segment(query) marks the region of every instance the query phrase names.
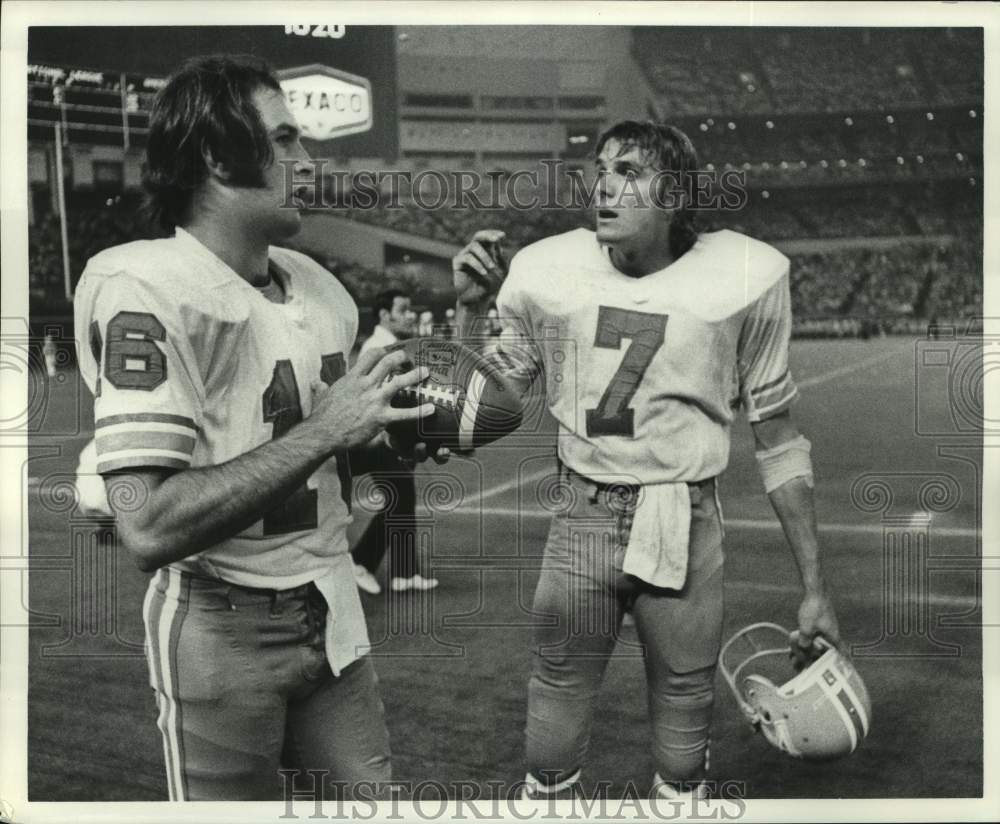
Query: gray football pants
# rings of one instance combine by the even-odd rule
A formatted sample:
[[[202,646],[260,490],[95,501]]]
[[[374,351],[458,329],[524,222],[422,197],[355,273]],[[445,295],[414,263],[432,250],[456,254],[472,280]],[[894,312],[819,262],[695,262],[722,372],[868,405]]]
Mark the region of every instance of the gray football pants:
[[[326,770],[326,798],[349,797],[357,782],[388,782],[391,778],[389,742],[374,667],[368,655],[356,660],[335,677],[328,666],[323,641],[328,606],[313,584],[282,591],[245,588],[163,567],[151,580],[145,601],[146,653],[158,709],[171,800],[254,800],[283,798],[283,781],[279,768],[303,771],[295,777],[295,789],[310,788],[312,779],[304,770]]]
[[[692,517],[687,579],[682,590],[658,589],[622,572],[635,494],[607,489],[563,468],[573,504],[553,517],[533,606],[539,620],[533,638],[533,670],[529,684],[526,748],[527,768],[545,783],[555,784],[582,766],[588,746],[594,705],[608,661],[614,649],[625,609],[632,609],[639,641],[643,645],[655,768],[666,781],[684,781],[700,778],[705,765],[714,692],[714,677],[721,638],[723,615],[722,524],[713,480],[690,485]]]

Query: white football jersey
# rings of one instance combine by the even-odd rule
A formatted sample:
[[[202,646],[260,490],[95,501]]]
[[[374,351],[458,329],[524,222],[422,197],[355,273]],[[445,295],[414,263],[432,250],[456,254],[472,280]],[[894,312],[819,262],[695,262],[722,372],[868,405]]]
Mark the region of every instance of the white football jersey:
[[[349,294],[331,274],[299,252],[273,247],[269,251],[271,271],[283,284],[287,301],[273,304],[187,232],[178,229],[174,238],[130,243],[109,249],[90,259],[75,295],[75,316],[81,372],[95,396],[95,439],[100,474],[133,467],[182,468],[217,465],[237,457],[277,437],[311,413],[315,391],[341,377],[357,333],[358,311]],[[178,568],[247,586],[285,588],[307,583],[329,567],[328,557],[347,552],[350,485],[347,462],[331,458],[285,501],[240,534],[173,565]]]
[[[720,474],[727,465],[733,412],[742,404],[750,421],[758,421],[787,409],[797,391],[788,369],[788,345],[791,329],[788,259],[773,247],[729,230],[702,234],[692,249],[665,269],[637,279],[617,271],[591,230],[579,229],[534,243],[515,255],[497,301],[503,325],[501,348],[524,379],[544,375],[548,407],[559,423],[559,459],[579,474],[601,479],[649,483],[702,480]]]

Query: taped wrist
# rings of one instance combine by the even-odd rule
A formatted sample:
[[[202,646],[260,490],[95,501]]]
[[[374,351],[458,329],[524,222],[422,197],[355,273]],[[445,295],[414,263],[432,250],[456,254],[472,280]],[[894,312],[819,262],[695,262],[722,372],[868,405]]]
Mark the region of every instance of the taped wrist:
[[[770,449],[755,452],[758,467],[766,492],[769,494],[792,479],[802,477],[811,489],[814,484],[812,463],[810,458],[811,442],[801,434],[795,438]]]

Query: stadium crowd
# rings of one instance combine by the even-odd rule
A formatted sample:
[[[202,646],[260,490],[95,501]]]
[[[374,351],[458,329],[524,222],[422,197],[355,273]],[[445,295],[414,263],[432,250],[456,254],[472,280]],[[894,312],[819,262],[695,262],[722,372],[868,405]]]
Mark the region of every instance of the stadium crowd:
[[[937,32],[901,28],[884,30],[873,36],[871,30],[850,28],[812,29],[755,28],[688,31],[681,27],[635,29],[633,51],[663,107],[676,114],[743,114],[765,112],[834,112],[853,109],[878,109],[928,103],[951,105],[982,96],[982,75],[969,57],[982,47],[975,29],[947,29],[943,38]]]
[[[833,334],[859,333],[851,324],[858,319],[957,318],[982,313],[982,263],[973,223],[955,242],[935,244],[912,229],[934,233],[951,225],[943,216],[922,212],[916,224],[890,209],[856,203],[852,206],[811,200],[807,218],[796,207],[764,206],[715,223],[769,239],[824,238],[900,235],[908,237],[881,249],[832,248],[806,253],[792,253],[791,283],[794,315],[802,321],[802,332],[821,319]],[[347,210],[350,217],[453,243],[486,224],[508,231],[510,253],[538,238],[590,224],[586,211],[537,209],[526,213],[512,209],[484,212],[453,210],[425,211],[413,206],[405,209]],[[104,206],[78,207],[69,211],[70,268],[76,279],[87,259],[101,249],[147,235],[130,198],[110,198]],[[30,230],[30,284],[33,304],[44,313],[58,311],[63,279],[58,218],[48,212]],[[377,292],[389,285],[386,273],[312,249],[305,250],[336,275],[362,306],[371,302]],[[439,310],[450,297],[418,291],[417,303]]]
[[[918,184],[906,189],[886,191],[884,187],[809,189],[804,191],[753,187],[751,179],[746,205],[737,210],[702,210],[698,216],[703,229],[728,228],[770,241],[799,239],[913,237],[960,233],[975,224],[977,189],[953,185],[943,188],[930,184]],[[588,209],[539,206],[525,210],[506,201],[502,207],[483,210],[446,206],[434,209],[423,208],[418,202],[404,199],[392,208],[354,208],[345,206],[329,212],[338,216],[450,243],[459,243],[485,223],[505,231],[509,242],[515,249],[547,236],[582,226],[593,225]]]
[[[640,27],[633,30],[632,53],[653,92],[653,109],[691,134],[705,170],[744,172],[747,203],[736,211],[703,211],[698,218],[703,229],[730,228],[776,244],[812,245],[808,252],[793,253],[792,292],[800,332],[826,322],[834,334],[861,334],[858,318],[910,319],[965,316],[982,312],[982,263],[977,251],[982,237],[982,78],[973,56],[982,50],[975,30],[867,29],[699,29]],[[63,117],[70,142],[118,140],[124,108],[135,146],[141,146],[157,79],[32,65],[29,69],[29,138],[51,141],[51,124]],[[587,208],[514,208],[507,199],[485,211],[450,204],[428,209],[404,196],[398,208],[361,208],[344,202],[325,213],[459,246],[484,225],[505,230],[510,253],[543,237],[593,224]],[[71,191],[68,206],[69,267],[74,282],[87,259],[101,249],[141,235],[135,193]],[[399,158],[391,168],[509,172],[539,159],[492,156],[515,126],[544,144],[543,126],[491,123],[486,121],[464,128],[453,146],[445,138],[453,124],[414,121],[400,128],[439,128],[442,136],[442,157]],[[30,232],[30,287],[33,307],[47,315],[65,311],[60,229],[41,186]],[[365,306],[386,283],[389,275],[310,249]],[[440,297],[415,281],[407,283],[416,302],[435,307]],[[523,187],[517,193],[523,198],[539,193]],[[337,159],[351,169],[360,159]]]

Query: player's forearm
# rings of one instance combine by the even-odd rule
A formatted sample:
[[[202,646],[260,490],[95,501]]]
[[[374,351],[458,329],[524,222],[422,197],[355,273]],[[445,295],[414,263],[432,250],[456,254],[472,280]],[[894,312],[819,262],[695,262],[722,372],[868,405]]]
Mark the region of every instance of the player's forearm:
[[[769,493],[769,499],[781,523],[797,564],[803,586],[806,592],[822,592],[824,587],[812,489],[803,478],[794,478]]]
[[[487,338],[484,333],[489,311],[489,300],[479,303],[464,303],[460,301],[456,302],[455,312],[456,328],[458,339],[465,345],[478,350],[482,349]]]
[[[261,519],[263,514],[284,500],[331,456],[330,441],[306,421],[279,438],[223,464],[189,469],[169,475],[148,489],[136,490],[142,505],[131,511],[119,506],[118,518],[122,540],[136,557],[140,567],[148,571],[185,558],[237,534]],[[117,483],[143,483],[149,475],[120,478]],[[124,496],[115,492],[113,483],[109,492],[112,500],[123,500]]]

